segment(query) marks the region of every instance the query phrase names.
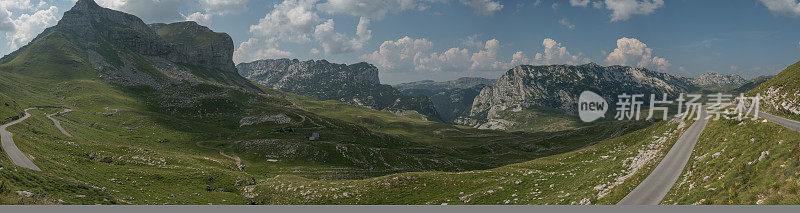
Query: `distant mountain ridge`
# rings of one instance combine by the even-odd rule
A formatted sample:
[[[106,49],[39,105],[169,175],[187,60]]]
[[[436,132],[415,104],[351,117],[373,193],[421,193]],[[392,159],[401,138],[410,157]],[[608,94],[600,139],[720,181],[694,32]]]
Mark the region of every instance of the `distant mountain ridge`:
[[[291,93],[315,97],[324,100],[336,100],[352,104],[380,110],[386,110],[402,114],[406,110],[412,110],[424,115],[433,120],[441,119],[436,109],[427,97],[421,96],[409,96],[388,85],[381,84],[378,75],[378,68],[370,64],[363,62],[350,65],[331,63],[325,60],[314,60],[302,61],[295,59],[266,59],[237,65],[236,68],[241,76],[268,87]]]
[[[747,82],[744,78],[738,75],[730,74],[723,74],[712,72],[710,71],[699,76],[699,77],[692,80],[692,83],[699,87],[720,87],[733,88],[741,86]]]
[[[474,100],[483,88],[496,82],[496,79],[490,79],[475,77],[463,77],[452,81],[437,82],[429,80],[399,84],[394,86],[404,94],[412,96],[424,95],[428,97],[432,102],[444,121],[450,123],[454,123],[457,118],[461,116],[468,115],[471,109]]]

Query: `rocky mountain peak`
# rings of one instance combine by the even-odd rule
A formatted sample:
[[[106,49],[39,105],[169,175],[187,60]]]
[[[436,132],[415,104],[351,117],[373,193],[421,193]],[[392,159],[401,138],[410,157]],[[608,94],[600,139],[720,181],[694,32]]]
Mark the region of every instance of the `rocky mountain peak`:
[[[724,74],[716,73],[712,71],[706,72],[708,73],[703,74],[697,78],[692,80],[692,83],[698,86],[704,86],[727,87],[736,87],[746,83],[747,81],[742,77],[738,75],[730,74]]]
[[[44,36],[48,35],[53,31],[61,32],[67,38],[74,41],[80,41],[91,44],[103,41],[111,42],[121,47],[130,49],[140,54],[153,55],[169,55],[171,51],[167,43],[164,41],[139,18],[130,14],[101,7],[92,0],[79,0],[69,11],[65,12],[62,18],[57,25],[46,30],[41,34],[35,40],[39,39]]]
[[[101,7],[93,0],[78,0],[73,8],[74,9],[81,10],[100,9]]]
[[[59,49],[83,58],[99,73],[99,77],[124,85],[148,85],[154,87],[162,87],[170,82],[185,81],[197,83],[206,81],[237,87],[252,91],[260,90],[238,74],[232,59],[234,47],[232,40],[227,34],[214,32],[209,29],[194,22],[182,22],[170,24],[159,24],[147,25],[139,18],[133,15],[102,7],[92,0],[78,0],[70,10],[66,11],[57,24],[41,33],[26,46],[1,59],[0,63],[10,61],[21,53],[27,51],[29,46],[49,45],[55,40],[68,40],[67,46]],[[42,51],[33,47],[32,51]]]

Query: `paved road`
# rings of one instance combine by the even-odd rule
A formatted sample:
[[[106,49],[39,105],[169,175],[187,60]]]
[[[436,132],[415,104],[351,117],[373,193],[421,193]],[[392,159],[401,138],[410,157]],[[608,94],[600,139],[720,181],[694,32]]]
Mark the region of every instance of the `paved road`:
[[[706,110],[701,110],[701,119],[693,123],[684,133],[673,146],[665,157],[656,167],[650,175],[631,192],[618,203],[618,205],[658,205],[666,195],[678,179],[691,156],[692,150],[709,121],[706,117]]]
[[[767,113],[761,112],[759,112],[759,117],[764,118],[771,122],[778,124],[792,130],[800,132],[800,122],[773,115]]]
[[[4,125],[0,126],[0,141],[2,148],[13,163],[19,166],[27,168],[38,171],[41,171],[25,154],[21,152],[15,144],[13,140],[13,133],[6,131],[7,127],[17,124],[25,120],[31,116],[27,111],[31,109],[26,109],[24,117]]]
[[[59,121],[52,117],[54,115],[48,114],[47,113],[46,117],[53,121],[55,126],[61,131],[61,133],[69,137],[74,137],[62,127]],[[64,109],[62,112],[56,113],[56,115],[61,114],[67,113],[73,110],[69,109]]]

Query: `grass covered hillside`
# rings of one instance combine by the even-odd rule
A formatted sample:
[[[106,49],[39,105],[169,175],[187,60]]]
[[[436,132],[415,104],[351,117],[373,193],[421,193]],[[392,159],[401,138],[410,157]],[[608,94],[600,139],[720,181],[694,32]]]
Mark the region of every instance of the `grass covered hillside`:
[[[716,205],[763,204],[797,204],[800,200],[800,148],[800,133],[785,128],[776,124],[761,119],[757,121],[748,120],[744,121],[727,120],[711,121],[701,136],[683,173],[676,184],[661,204],[677,204],[681,205],[696,204]]]
[[[0,124],[4,124],[13,120],[18,117],[20,117],[23,113],[23,109],[12,99],[4,94],[0,93]]]
[[[291,175],[283,175],[271,178],[260,184],[245,187],[245,195],[252,198],[260,204],[451,204],[614,204],[621,199],[645,178],[690,124],[674,120],[659,122],[649,127],[576,151],[545,157],[522,163],[514,164],[493,169],[464,172],[426,172],[404,173],[362,180],[314,180]]]
[[[748,93],[750,95],[760,94],[764,99],[762,102],[762,106],[769,112],[792,118],[796,120],[800,119],[800,62],[798,62],[788,67],[778,74],[760,85]]]

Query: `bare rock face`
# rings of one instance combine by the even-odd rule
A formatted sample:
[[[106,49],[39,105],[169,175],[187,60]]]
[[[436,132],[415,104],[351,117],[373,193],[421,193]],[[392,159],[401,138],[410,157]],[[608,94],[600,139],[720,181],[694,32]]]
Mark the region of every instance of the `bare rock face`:
[[[748,82],[744,78],[738,75],[726,74],[721,74],[712,72],[708,72],[691,81],[692,83],[698,86],[705,87],[711,86],[712,87],[737,87],[742,85]]]
[[[579,66],[565,65],[535,66],[524,65],[516,67],[510,70],[493,85],[484,88],[474,100],[470,114],[471,119],[461,118],[465,125],[480,126],[487,120],[499,119],[498,112],[509,109],[517,109],[533,107],[543,107],[559,109],[569,114],[576,114],[578,97],[583,91],[590,90],[596,92],[610,102],[615,102],[618,94],[661,94],[665,93],[672,95],[690,90],[692,86],[685,78],[668,74],[651,71],[646,69],[623,66],[614,66],[604,67],[591,63]]]
[[[236,72],[235,65],[232,60],[234,49],[234,45],[230,36],[225,33],[218,33],[211,30],[192,21],[167,24],[159,23],[149,25],[159,36],[169,43],[176,52],[176,57],[185,57],[187,63],[205,67],[212,67],[227,72],[232,73]]]
[[[438,112],[428,98],[424,96],[407,96],[388,85],[380,84],[377,67],[364,62],[350,65],[333,63],[323,60],[316,60],[302,61],[295,59],[268,59],[236,65],[241,76],[268,87],[291,93],[310,96],[325,100],[336,100],[355,105],[363,106],[379,110],[385,110],[394,112],[404,110],[412,110],[424,115],[433,120],[441,120]]]

